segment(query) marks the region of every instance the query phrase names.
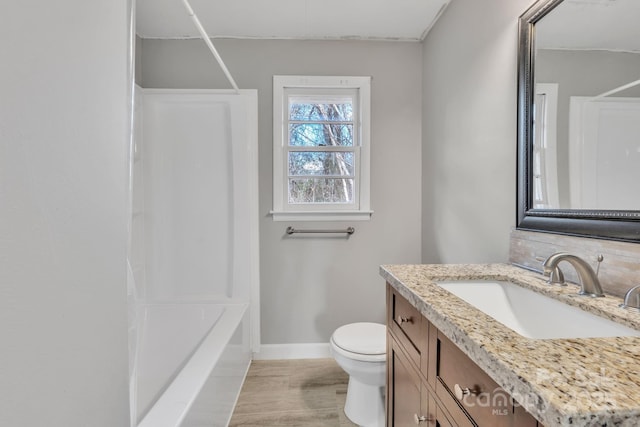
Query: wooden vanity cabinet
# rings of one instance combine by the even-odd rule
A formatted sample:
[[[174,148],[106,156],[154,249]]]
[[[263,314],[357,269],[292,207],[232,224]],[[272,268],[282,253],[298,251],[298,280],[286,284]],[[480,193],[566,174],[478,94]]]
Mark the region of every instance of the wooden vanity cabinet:
[[[449,417],[436,400],[417,367],[403,347],[390,332],[387,341],[388,366],[387,373],[387,409],[386,414],[387,418],[386,425],[390,427],[405,427],[418,425],[432,427],[453,427],[458,425],[451,422]],[[469,426],[474,425],[469,422]]]
[[[509,395],[409,303],[389,285],[387,285],[387,368],[386,427],[402,427],[419,425],[433,427],[543,427],[519,405],[514,405]]]

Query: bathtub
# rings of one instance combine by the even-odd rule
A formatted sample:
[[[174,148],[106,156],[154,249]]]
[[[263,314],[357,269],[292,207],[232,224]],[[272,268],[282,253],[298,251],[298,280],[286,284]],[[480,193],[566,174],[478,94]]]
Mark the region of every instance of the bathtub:
[[[131,427],[226,427],[253,353],[260,350],[259,307],[257,115],[257,90],[244,90],[239,94],[230,91],[146,89],[136,88],[134,143],[132,148],[130,245],[128,252],[129,332]]]
[[[136,382],[133,386],[136,398],[137,427],[152,427],[227,426],[251,359],[248,304],[218,303],[178,304],[164,303],[139,305],[137,314],[141,325],[138,345]]]

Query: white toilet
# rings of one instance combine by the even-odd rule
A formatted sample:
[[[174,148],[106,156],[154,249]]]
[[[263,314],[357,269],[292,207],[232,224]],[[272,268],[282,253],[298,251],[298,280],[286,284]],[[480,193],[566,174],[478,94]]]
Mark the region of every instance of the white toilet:
[[[384,427],[385,423],[384,397],[385,393],[386,363],[386,326],[382,324],[363,322],[344,325],[335,330],[330,341],[331,353],[340,367],[349,374],[349,379],[347,395],[344,411],[347,417],[354,423],[364,427]]]

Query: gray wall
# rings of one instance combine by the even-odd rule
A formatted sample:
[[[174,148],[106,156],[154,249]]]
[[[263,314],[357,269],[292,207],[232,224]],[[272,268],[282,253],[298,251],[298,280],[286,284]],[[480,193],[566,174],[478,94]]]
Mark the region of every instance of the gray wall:
[[[640,54],[624,52],[549,50],[537,50],[535,61],[535,75],[537,83],[558,83],[557,153],[560,208],[570,208],[569,159],[569,126],[570,96],[595,96],[629,83],[638,79],[638,70],[640,70]],[[614,97],[640,97],[640,85],[612,95]]]
[[[509,232],[515,223],[516,168],[516,116],[517,18],[532,4],[534,0],[453,0],[424,42],[423,101],[423,179],[422,218],[423,226],[422,259],[425,263],[486,262],[506,262],[508,258]]]
[[[375,42],[215,40],[215,44],[240,88],[254,88],[259,90],[259,124],[261,300],[262,344],[327,342],[333,330],[340,325],[356,321],[384,321],[384,281],[378,276],[378,266],[383,263],[420,263],[421,222],[420,217],[421,179],[421,97],[422,50],[420,43],[391,43]],[[372,75],[372,187],[371,202],[374,213],[371,221],[342,223],[296,223],[274,222],[268,214],[272,207],[272,76],[277,74],[328,75]],[[149,88],[230,88],[211,55],[201,40],[146,40],[141,41],[141,86]],[[348,239],[341,237],[284,237],[287,225],[310,228],[355,226],[357,232]]]
[[[129,5],[127,0],[64,0],[53,2],[4,2],[0,17],[0,77],[0,426],[121,427],[129,424],[127,333],[126,255],[128,108],[127,42]]]

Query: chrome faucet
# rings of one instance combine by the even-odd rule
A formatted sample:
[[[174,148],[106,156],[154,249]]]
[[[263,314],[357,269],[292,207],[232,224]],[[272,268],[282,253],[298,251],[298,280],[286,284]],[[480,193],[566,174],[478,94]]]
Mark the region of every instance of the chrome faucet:
[[[578,256],[563,252],[558,252],[548,257],[543,264],[544,270],[543,274],[548,277],[550,277],[552,273],[556,271],[559,262],[566,261],[574,267],[579,279],[581,288],[578,294],[594,297],[603,297],[604,295],[597,275],[588,263]]]

